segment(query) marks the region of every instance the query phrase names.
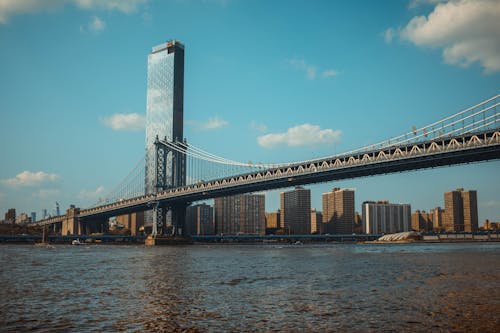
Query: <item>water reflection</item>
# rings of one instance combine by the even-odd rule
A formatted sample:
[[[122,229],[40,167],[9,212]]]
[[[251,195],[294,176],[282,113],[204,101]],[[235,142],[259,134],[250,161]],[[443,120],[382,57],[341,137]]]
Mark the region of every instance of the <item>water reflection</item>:
[[[264,246],[250,245],[167,247],[119,246],[57,246],[51,250],[30,246],[12,245],[0,247],[0,300],[0,331],[14,332],[31,330],[38,332],[53,331],[192,332],[297,332],[301,331],[318,332],[350,331],[355,332],[388,331],[424,332],[428,331],[495,332],[500,322],[495,314],[500,310],[500,266],[500,244],[447,244],[415,245],[347,245]]]

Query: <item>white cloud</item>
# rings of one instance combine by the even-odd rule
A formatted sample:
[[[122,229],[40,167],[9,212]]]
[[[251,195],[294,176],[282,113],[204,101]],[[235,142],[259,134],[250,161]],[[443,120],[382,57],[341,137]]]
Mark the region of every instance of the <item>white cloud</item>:
[[[46,173],[42,171],[34,172],[27,171],[23,171],[17,175],[13,178],[7,179],[2,180],[2,183],[15,187],[30,186],[37,186],[43,183],[48,182],[52,182],[58,179],[60,177],[56,174],[52,174]]]
[[[256,122],[257,121],[251,121],[250,126],[250,128],[256,131],[261,132],[265,132],[267,130],[267,126],[265,124]]]
[[[293,67],[294,69],[305,73],[307,80],[313,80],[317,78],[319,69],[318,66],[311,64],[307,63],[304,59],[300,58],[294,58],[289,60],[288,58],[287,63]],[[339,73],[336,70],[332,69],[321,70],[321,76],[325,78],[335,76]]]
[[[106,26],[106,24],[103,20],[96,16],[93,16],[91,20],[88,24],[88,28],[90,32],[91,31],[95,33],[98,33],[104,30]]]
[[[202,130],[211,130],[223,128],[229,126],[229,122],[217,116],[207,119],[209,120],[205,122],[189,121],[187,122],[188,124]]]
[[[330,77],[338,75],[338,72],[336,70],[330,69],[329,70],[325,70],[321,73],[322,77]]]
[[[4,24],[8,23],[9,18],[15,15],[37,12],[62,7],[68,4],[74,5],[78,8],[85,10],[102,10],[117,11],[129,14],[135,12],[141,5],[146,4],[149,0],[0,0],[0,23]]]
[[[415,16],[399,33],[400,37],[411,42],[420,47],[442,48],[445,63],[462,67],[467,67],[476,62],[481,65],[486,73],[500,71],[500,0],[458,0],[438,4],[428,16]]]
[[[305,72],[306,76],[307,79],[312,80],[316,78],[317,72],[317,67],[314,65],[309,64],[303,59],[299,59],[295,58],[293,59],[289,59],[288,62],[291,66],[297,70]]]
[[[83,190],[79,192],[78,197],[79,199],[84,200],[96,200],[101,196],[104,194],[105,189],[103,186],[99,186],[94,190]]]
[[[52,198],[57,196],[60,194],[60,190],[56,189],[41,189],[36,192],[32,194],[35,197],[42,199]]]
[[[339,143],[342,131],[329,129],[321,129],[319,125],[303,124],[288,129],[285,133],[278,133],[266,134],[257,138],[259,145],[265,148],[272,148],[279,145],[298,146],[309,146]]]
[[[210,120],[202,124],[202,128],[207,130],[223,128],[223,127],[227,127],[229,124],[228,122],[222,119],[217,116],[213,117],[208,119]]]
[[[119,131],[140,131],[145,129],[145,116],[140,114],[134,113],[130,113],[126,114],[122,113],[119,113],[106,117],[101,120],[106,126],[114,130]]]
[[[396,31],[392,28],[388,28],[388,29],[384,31],[383,36],[386,43],[390,44],[392,41],[395,35]]]

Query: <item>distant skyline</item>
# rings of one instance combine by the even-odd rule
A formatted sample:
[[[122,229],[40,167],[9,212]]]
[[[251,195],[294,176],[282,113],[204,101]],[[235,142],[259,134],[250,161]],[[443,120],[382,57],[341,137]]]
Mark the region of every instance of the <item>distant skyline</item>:
[[[351,1],[125,0],[92,0],[28,1],[0,0],[0,215],[13,206],[19,213],[36,211],[39,218],[44,207],[51,213],[58,201],[63,212],[71,203],[85,208],[104,196],[123,178],[144,154],[145,132],[147,57],[152,47],[172,38],[185,44],[184,134],[188,141],[210,152],[233,160],[272,163],[302,160],[339,153],[395,136],[462,110],[500,92],[500,2],[492,0],[437,1],[433,0],[389,1]],[[378,200],[411,204],[413,211],[444,207],[443,193],[458,188],[477,190],[480,226],[486,218],[500,222],[500,161],[471,164],[311,185],[311,206],[321,211],[321,195],[335,187],[355,189],[355,208],[359,213],[363,201]],[[279,209],[279,193],[285,189],[266,192],[266,212]]]

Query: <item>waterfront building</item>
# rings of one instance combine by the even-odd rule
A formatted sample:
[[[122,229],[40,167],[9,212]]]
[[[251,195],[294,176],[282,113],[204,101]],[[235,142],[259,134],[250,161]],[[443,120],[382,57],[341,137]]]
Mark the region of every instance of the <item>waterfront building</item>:
[[[434,214],[435,213],[431,212],[428,213],[424,211],[416,210],[411,216],[411,229],[417,231],[421,232],[425,232],[432,231],[434,227],[434,223],[433,222],[434,218]]]
[[[280,220],[280,224],[286,234],[311,234],[311,208],[310,189],[305,189],[299,186],[290,191],[280,193],[280,209],[281,213]]]
[[[362,218],[359,212],[355,212],[354,227],[353,232],[357,234],[363,233],[362,232]]]
[[[322,207],[324,231],[328,233],[345,234],[349,234],[353,233],[354,227],[355,212],[354,205],[354,190],[346,189],[333,188],[331,192],[325,193],[322,194]]]
[[[31,217],[30,217],[25,213],[20,213],[15,219],[15,223],[18,224],[26,224],[31,222]]]
[[[10,208],[12,209],[8,209],[8,210],[5,214],[5,219],[4,217],[5,223],[9,223],[12,224],[16,222],[16,209],[14,208]]]
[[[276,211],[278,212],[265,213],[266,219],[266,234],[269,233],[275,233],[278,229],[282,228],[280,226],[280,210]]]
[[[116,223],[117,223],[127,229],[130,230],[130,235],[135,236],[140,234],[140,230],[144,225],[144,212],[136,212],[138,213],[133,213],[121,215],[116,217]]]
[[[188,235],[211,235],[215,234],[214,219],[214,209],[212,206],[205,204],[197,204],[199,205],[189,206],[186,211],[186,231]]]
[[[43,209],[42,212],[42,219],[46,219],[48,217],[47,210],[48,209]]]
[[[444,223],[444,227],[445,231],[458,231],[473,232],[477,231],[478,227],[477,191],[473,190],[465,190],[462,188],[457,189],[457,190],[444,193],[445,214]]]
[[[155,143],[156,139],[165,140],[172,142],[183,141],[183,106],[184,74],[184,46],[180,42],[173,40],[152,48],[152,52],[148,56],[147,90],[146,125],[146,156],[145,179],[145,191],[147,195],[162,189],[156,189],[156,152]],[[164,158],[162,163],[166,173],[165,188],[185,185],[185,157],[177,156],[178,164],[174,160],[174,153],[168,152]],[[172,215],[169,210],[165,215],[167,225],[172,225]],[[152,224],[152,212],[147,212],[146,219],[148,224]]]
[[[322,224],[323,226],[322,219],[322,212],[316,211],[315,207],[314,209],[313,207],[311,210],[311,234],[321,234],[322,232]]]
[[[36,212],[31,212],[31,221],[32,223],[36,222]]]
[[[222,234],[235,235],[240,234],[261,235],[265,234],[265,194],[241,194],[239,195],[215,198],[214,201],[215,223],[216,234]]]
[[[369,234],[394,233],[409,231],[411,226],[411,208],[410,204],[392,204],[387,201],[380,201],[376,202],[368,201],[362,204],[363,233]]]

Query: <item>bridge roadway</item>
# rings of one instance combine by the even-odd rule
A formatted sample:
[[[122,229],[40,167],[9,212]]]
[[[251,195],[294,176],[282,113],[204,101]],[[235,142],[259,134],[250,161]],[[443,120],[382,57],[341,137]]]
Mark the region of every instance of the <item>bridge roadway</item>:
[[[348,155],[341,155],[294,164],[288,166],[269,169],[204,182],[180,187],[154,194],[142,196],[88,209],[83,209],[76,212],[80,221],[100,219],[141,211],[150,210],[154,201],[168,207],[217,197],[289,187],[308,184],[355,178],[413,170],[500,159],[500,127],[493,130],[467,134],[452,137],[435,139],[398,146],[394,146]],[[48,225],[61,222],[68,216],[64,215],[37,222],[38,225]]]

